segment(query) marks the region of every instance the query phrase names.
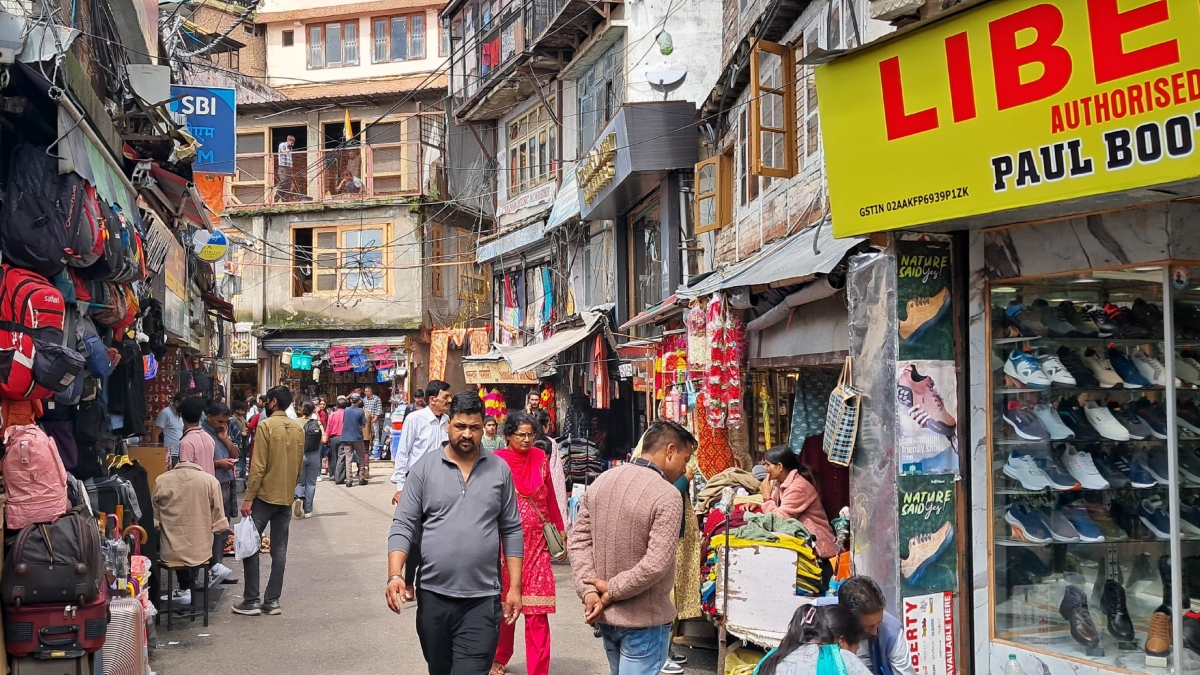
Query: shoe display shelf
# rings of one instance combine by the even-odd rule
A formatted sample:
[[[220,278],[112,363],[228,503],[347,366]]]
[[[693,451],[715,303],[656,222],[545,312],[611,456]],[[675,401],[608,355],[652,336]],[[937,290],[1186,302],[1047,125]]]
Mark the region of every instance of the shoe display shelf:
[[[1164,675],[1175,671],[1173,631],[1183,624],[1166,609],[1174,603],[1171,560],[1187,561],[1178,573],[1185,587],[1183,606],[1200,608],[1200,410],[1193,401],[1200,398],[1200,289],[1170,289],[1165,269],[1156,267],[997,283],[989,288],[990,431],[988,437],[992,471],[989,477],[993,636],[1023,648],[1063,656],[1116,671]]]

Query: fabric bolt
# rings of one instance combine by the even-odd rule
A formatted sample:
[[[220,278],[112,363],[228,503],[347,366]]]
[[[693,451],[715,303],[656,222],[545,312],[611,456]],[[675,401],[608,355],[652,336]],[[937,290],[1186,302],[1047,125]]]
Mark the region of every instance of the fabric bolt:
[[[697,508],[702,512],[707,512],[721,497],[721,493],[724,487],[744,488],[748,493],[753,494],[759,491],[761,483],[751,472],[735,467],[731,467],[720,472],[709,478],[705,486],[697,496]]]
[[[480,356],[488,354],[491,350],[490,335],[488,329],[484,328],[467,329],[470,356]]]
[[[220,485],[212,475],[194,463],[180,462],[176,467],[158,477],[152,501],[161,534],[160,556],[163,561],[174,566],[196,567],[210,560],[212,553],[213,534],[228,529],[229,524],[225,514]]]
[[[677,620],[685,620],[701,616],[700,591],[701,576],[700,571],[700,533],[695,512],[690,499],[684,498],[684,533],[676,547],[676,570],[674,592]]]
[[[548,461],[544,453],[536,447],[523,452],[504,447],[494,454],[506,463],[512,473],[522,527],[523,547],[522,594],[524,615],[555,613],[556,587],[552,563],[543,531],[543,519],[552,523],[561,533],[565,528],[556,501]],[[502,596],[507,594],[509,583],[507,567],[501,563],[502,585]]]
[[[746,524],[732,533],[735,536],[745,539],[752,539],[766,541],[778,541],[780,534],[792,536],[798,539],[807,541],[811,535],[809,531],[800,521],[789,518],[784,518],[776,513],[748,514]]]
[[[447,331],[442,330],[432,331],[429,352],[429,375],[430,379],[444,380],[446,372],[450,335]]]
[[[729,443],[726,430],[712,427],[709,420],[709,394],[703,393],[697,400],[697,411],[694,417],[697,434],[698,446],[696,453],[696,461],[701,474],[707,478],[713,477],[730,468],[735,466],[733,452]]]
[[[837,382],[837,376],[832,373],[818,369],[802,369],[797,380],[788,444],[795,453],[800,453],[804,446],[806,439],[817,434],[824,434],[829,397]]]
[[[526,672],[530,675],[548,675],[551,655],[551,635],[548,616],[544,614],[526,614],[524,618],[524,629],[526,652]],[[495,661],[505,665],[509,664],[514,652],[516,624],[501,622],[499,640],[495,657]]]

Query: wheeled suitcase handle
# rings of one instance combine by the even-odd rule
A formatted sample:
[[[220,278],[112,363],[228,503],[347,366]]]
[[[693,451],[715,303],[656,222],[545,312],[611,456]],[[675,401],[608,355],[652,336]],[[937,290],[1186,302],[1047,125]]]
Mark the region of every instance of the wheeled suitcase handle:
[[[77,640],[79,629],[77,625],[63,625],[46,627],[39,629],[39,637],[41,644],[48,647],[67,646],[74,644]]]

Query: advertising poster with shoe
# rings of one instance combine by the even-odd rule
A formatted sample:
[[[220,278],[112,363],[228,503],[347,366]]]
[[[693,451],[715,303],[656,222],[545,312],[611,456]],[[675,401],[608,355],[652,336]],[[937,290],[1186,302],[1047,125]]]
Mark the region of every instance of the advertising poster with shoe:
[[[953,593],[947,592],[906,598],[902,599],[903,613],[903,627],[914,672],[918,675],[952,675],[956,673],[954,649]]]
[[[959,471],[959,458],[957,444],[958,395],[955,365],[953,361],[935,360],[898,361],[899,375],[897,381],[897,449],[900,473],[908,475],[957,475]]]
[[[899,522],[901,597],[905,598],[932,593],[955,592],[958,586],[957,548],[955,544],[955,478],[950,476],[899,476],[898,483],[900,502]]]
[[[897,282],[897,309],[899,347],[898,360],[951,360],[955,359],[951,295],[951,240],[946,236],[923,234],[903,234],[897,236],[895,245],[898,265]]]

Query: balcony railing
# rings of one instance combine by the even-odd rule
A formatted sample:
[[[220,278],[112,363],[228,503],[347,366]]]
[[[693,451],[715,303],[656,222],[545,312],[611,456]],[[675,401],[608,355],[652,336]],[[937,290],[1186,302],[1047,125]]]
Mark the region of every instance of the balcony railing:
[[[425,195],[431,180],[431,164],[441,156],[440,148],[416,141],[408,141],[291,153],[292,167],[280,166],[277,153],[251,153],[238,155],[235,175],[230,183],[229,205],[236,208],[319,202],[329,202]]]

